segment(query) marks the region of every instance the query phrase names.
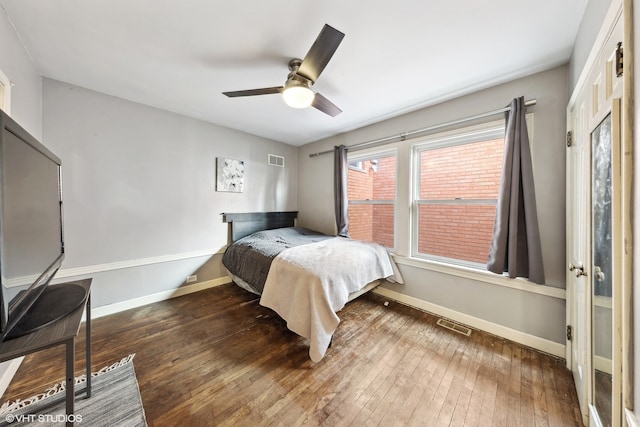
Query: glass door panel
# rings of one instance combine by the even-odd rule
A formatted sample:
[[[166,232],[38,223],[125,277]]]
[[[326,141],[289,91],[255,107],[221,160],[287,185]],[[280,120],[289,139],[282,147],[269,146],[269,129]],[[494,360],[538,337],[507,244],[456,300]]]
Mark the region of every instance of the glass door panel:
[[[613,205],[612,172],[612,119],[610,113],[592,133],[592,194],[591,198],[592,234],[592,253],[591,284],[592,296],[593,402],[602,426],[612,426],[612,374],[613,370],[612,355],[613,332],[612,301],[613,292],[612,219]]]

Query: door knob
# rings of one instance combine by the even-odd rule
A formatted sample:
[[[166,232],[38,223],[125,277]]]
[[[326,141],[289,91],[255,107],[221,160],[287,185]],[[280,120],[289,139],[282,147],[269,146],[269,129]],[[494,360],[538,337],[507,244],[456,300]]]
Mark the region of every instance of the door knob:
[[[579,277],[583,276],[587,276],[587,274],[584,270],[584,268],[582,265],[578,266],[572,265],[574,264],[569,264],[569,271],[575,272],[575,276],[579,278]]]

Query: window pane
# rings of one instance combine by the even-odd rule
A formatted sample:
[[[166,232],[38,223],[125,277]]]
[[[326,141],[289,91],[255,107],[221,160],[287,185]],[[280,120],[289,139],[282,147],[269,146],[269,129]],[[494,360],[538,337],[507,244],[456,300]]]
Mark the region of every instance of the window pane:
[[[425,200],[485,199],[495,199],[498,193],[503,157],[504,140],[501,138],[493,140],[483,141],[424,151],[420,152],[420,199]]]
[[[395,200],[396,196],[396,160],[395,156],[386,156],[357,161],[349,162],[348,179],[348,200]]]
[[[426,254],[474,262],[487,263],[492,236],[496,210],[495,206],[471,204],[423,204],[419,206],[418,241],[418,253]]]
[[[349,222],[349,235],[354,239],[378,243],[390,248],[394,247],[394,223],[396,191],[396,155],[385,155],[349,161],[348,182],[348,192],[349,206],[348,210]],[[388,203],[379,203],[387,200]]]
[[[394,248],[394,204],[349,204],[349,234],[353,239],[378,243],[389,248]]]

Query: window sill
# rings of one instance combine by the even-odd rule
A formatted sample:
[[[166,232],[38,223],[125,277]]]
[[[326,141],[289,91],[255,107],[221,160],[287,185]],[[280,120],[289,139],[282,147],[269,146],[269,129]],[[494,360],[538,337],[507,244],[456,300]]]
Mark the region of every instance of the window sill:
[[[506,276],[497,275],[489,272],[467,267],[448,264],[440,262],[410,257],[400,256],[393,253],[393,258],[397,264],[409,266],[425,270],[433,271],[459,277],[480,281],[491,284],[556,298],[566,300],[566,290],[546,285],[539,285],[520,278],[512,279]]]

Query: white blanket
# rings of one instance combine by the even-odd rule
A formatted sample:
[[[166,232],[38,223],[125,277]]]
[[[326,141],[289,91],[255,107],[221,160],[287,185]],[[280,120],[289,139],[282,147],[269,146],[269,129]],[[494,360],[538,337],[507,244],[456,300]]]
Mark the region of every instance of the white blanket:
[[[277,312],[287,323],[288,328],[299,335],[310,340],[309,354],[312,361],[317,362],[323,358],[330,343],[332,336],[340,321],[336,312],[342,309],[348,300],[350,293],[358,291],[369,283],[379,279],[396,277],[396,281],[401,282],[392,260],[385,248],[379,245],[337,237],[316,243],[285,249],[272,262],[261,298],[260,304]]]

